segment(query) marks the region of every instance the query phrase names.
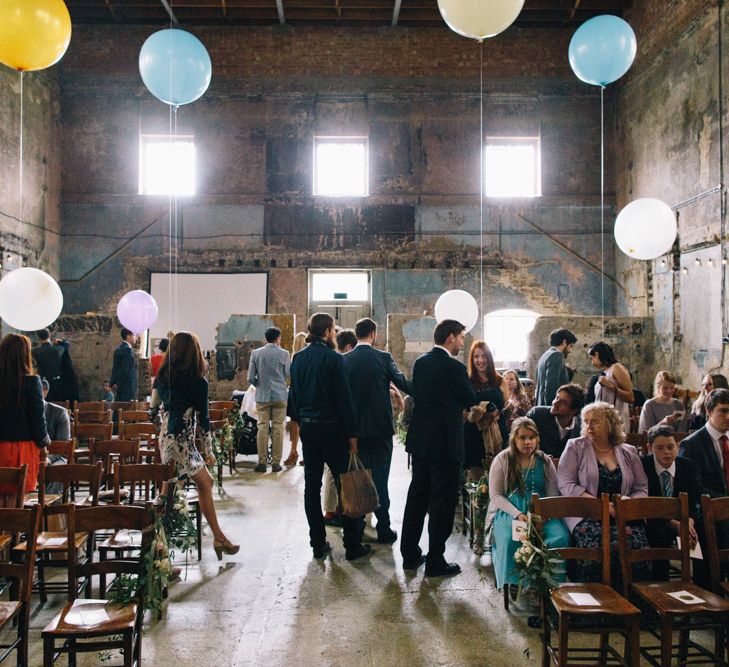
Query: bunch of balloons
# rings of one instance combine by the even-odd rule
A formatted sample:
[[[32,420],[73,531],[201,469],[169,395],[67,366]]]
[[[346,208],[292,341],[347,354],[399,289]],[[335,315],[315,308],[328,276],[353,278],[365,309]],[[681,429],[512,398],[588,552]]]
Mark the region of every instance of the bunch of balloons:
[[[158,31],[147,38],[140,52],[139,59],[140,74],[145,85],[152,94],[163,102],[175,107],[193,102],[201,97],[206,92],[211,80],[211,61],[208,53],[201,41],[189,32],[172,28]]]

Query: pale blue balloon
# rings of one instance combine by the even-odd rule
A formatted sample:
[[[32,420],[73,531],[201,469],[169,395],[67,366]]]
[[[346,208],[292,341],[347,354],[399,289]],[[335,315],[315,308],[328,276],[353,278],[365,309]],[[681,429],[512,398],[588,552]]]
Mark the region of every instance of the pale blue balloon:
[[[139,68],[144,84],[153,95],[165,103],[175,106],[187,104],[199,99],[208,88],[211,78],[211,62],[208,52],[200,40],[189,32],[177,29],[165,29],[152,34],[143,44],[139,57]]]
[[[637,49],[636,37],[630,25],[620,17],[609,15],[601,15],[588,20],[578,28],[571,40],[569,47],[569,62],[576,76],[584,82],[594,85],[604,86],[615,81],[624,75],[633,63]]]

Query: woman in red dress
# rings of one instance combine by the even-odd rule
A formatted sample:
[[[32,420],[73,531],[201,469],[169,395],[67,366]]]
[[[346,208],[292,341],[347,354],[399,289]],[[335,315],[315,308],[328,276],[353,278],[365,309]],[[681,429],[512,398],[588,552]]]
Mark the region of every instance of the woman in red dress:
[[[40,377],[34,374],[31,359],[31,343],[27,336],[12,333],[6,335],[0,343],[0,467],[18,467],[24,464],[28,466],[25,485],[25,493],[35,490],[40,461],[44,461],[47,454],[47,446],[50,442],[46,427],[41,381]],[[6,506],[8,499],[8,494],[15,493],[13,489],[5,485],[0,487],[0,506]]]

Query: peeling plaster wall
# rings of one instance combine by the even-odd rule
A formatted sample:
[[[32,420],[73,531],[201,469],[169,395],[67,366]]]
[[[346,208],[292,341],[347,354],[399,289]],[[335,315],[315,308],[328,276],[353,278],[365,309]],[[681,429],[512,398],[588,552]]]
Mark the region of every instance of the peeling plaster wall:
[[[295,313],[301,324],[307,319],[307,268],[362,267],[373,269],[373,316],[382,321],[388,312],[429,312],[442,290],[459,286],[479,295],[479,130],[478,55],[470,43],[443,29],[408,30],[234,29],[205,28],[196,31],[210,48],[214,72],[212,87],[201,100],[178,110],[178,134],[194,134],[198,153],[198,195],[179,202],[177,232],[179,270],[234,271],[270,268],[270,310]],[[515,30],[508,40],[497,41],[485,65],[485,135],[540,134],[542,142],[543,197],[534,200],[488,201],[484,208],[484,310],[527,306],[542,313],[593,313],[600,288],[598,265],[612,273],[613,253],[601,257],[599,195],[599,98],[596,91],[575,81],[563,55],[570,31]],[[168,108],[148,96],[133,66],[113,56],[121,50],[137,51],[148,31],[121,25],[113,29],[80,27],[62,69],[64,159],[62,285],[70,312],[110,311],[125,290],[147,287],[149,270],[166,270],[170,219],[166,198],[138,196],[138,133],[166,133],[169,126]],[[370,137],[370,197],[336,200],[312,196],[312,141],[315,134],[360,134]],[[333,49],[360,64],[349,68],[322,53]],[[617,293],[610,284],[604,309],[615,312]],[[613,140],[608,127],[607,160],[612,164]],[[607,114],[612,118],[613,100],[608,91]],[[609,176],[607,186],[609,204],[613,185]]]
[[[679,206],[679,237],[680,257],[676,256],[676,268],[687,267],[688,274],[673,270],[671,256],[665,258],[667,263],[632,261],[618,252],[616,262],[619,279],[626,285],[628,297],[623,307],[633,315],[655,317],[656,339],[656,369],[672,369],[686,386],[697,389],[703,374],[722,366],[721,285],[727,273],[721,269],[719,243],[721,220],[720,192],[711,192],[721,181],[719,134],[719,55],[717,2],[705,0],[670,0],[663,2],[636,2],[626,17],[636,31],[639,48],[633,68],[620,84],[617,106],[616,204],[619,208],[638,197],[658,197],[672,206]],[[724,41],[724,81],[727,73],[726,45],[729,23],[725,8],[723,21]],[[726,93],[724,89],[724,146],[727,142]],[[710,258],[715,267],[707,266]]]
[[[40,268],[57,278],[59,273],[61,164],[59,123],[60,99],[56,68],[42,72],[32,72],[24,74],[23,121],[23,225],[18,224],[20,197],[19,147],[20,143],[20,82],[18,73],[4,66],[0,70],[0,263],[2,267],[1,274],[22,265]]]

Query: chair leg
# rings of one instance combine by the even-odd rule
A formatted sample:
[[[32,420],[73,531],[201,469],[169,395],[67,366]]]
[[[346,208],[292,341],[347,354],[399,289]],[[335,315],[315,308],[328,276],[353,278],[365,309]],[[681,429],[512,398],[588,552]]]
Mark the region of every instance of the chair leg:
[[[679,665],[685,664],[687,658],[688,650],[688,643],[690,639],[690,631],[687,629],[682,629],[679,633]]]
[[[68,639],[68,667],[77,667],[76,641],[75,639]]]
[[[661,619],[661,667],[671,667],[672,641],[673,627],[672,618],[663,616]]]
[[[605,666],[607,662],[607,649],[609,638],[610,632],[600,632],[599,651],[598,665]]]
[[[549,603],[549,598],[545,597],[542,604],[542,631],[541,635],[542,649],[542,667],[549,667],[550,663],[549,648],[551,644],[551,629],[548,615]]]
[[[569,620],[567,615],[560,615],[559,622],[559,636],[558,659],[557,663],[559,667],[566,667],[568,663],[569,651],[568,647],[569,637]]]
[[[631,667],[639,667],[640,663],[640,632],[639,617],[633,617],[626,621],[627,628],[626,645],[626,649],[624,658],[625,664]]]
[[[133,667],[134,661],[133,633],[129,632],[124,635],[123,640],[123,647],[124,667]]]
[[[44,637],[43,640],[44,651],[43,656],[43,667],[53,667],[54,661],[54,657],[55,643],[53,637]]]
[[[47,601],[47,595],[45,585],[45,563],[44,558],[42,553],[38,558],[37,562],[38,576],[38,586],[41,605],[45,604]]]
[[[19,615],[18,624],[18,633],[19,643],[16,651],[17,667],[24,667],[28,665],[28,645],[29,623],[29,603],[24,601]]]
[[[509,609],[509,584],[505,583],[503,587],[503,600],[504,608],[507,612]]]

